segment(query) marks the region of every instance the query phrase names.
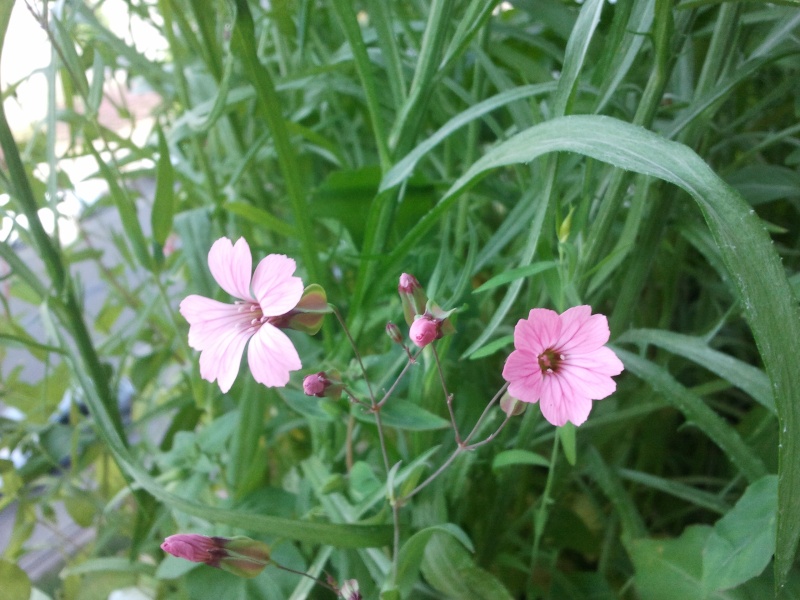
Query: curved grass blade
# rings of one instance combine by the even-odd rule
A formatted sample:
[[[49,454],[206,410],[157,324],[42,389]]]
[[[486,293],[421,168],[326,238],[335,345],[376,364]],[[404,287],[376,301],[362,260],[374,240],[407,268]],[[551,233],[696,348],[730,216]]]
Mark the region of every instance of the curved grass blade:
[[[662,330],[639,329],[626,332],[616,341],[637,344],[651,344],[688,359],[705,368],[747,393],[772,413],[777,414],[768,377],[759,369],[723,353],[709,347],[703,339]]]

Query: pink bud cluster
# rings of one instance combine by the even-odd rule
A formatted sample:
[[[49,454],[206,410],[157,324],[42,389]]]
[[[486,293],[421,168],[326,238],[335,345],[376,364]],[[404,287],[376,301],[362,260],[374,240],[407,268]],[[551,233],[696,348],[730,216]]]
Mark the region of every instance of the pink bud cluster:
[[[410,327],[409,336],[411,340],[416,346],[423,348],[438,339],[455,331],[449,318],[453,311],[445,311],[433,302],[429,301],[425,292],[416,277],[404,272],[400,277],[398,288],[406,322]]]

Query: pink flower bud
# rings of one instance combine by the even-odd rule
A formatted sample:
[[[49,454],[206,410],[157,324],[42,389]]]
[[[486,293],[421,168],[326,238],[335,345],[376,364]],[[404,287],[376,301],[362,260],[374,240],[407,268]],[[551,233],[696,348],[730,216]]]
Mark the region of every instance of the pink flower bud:
[[[502,411],[509,417],[517,416],[525,412],[527,405],[524,403],[513,397],[506,391],[501,398],[499,404]]]
[[[161,546],[162,550],[177,557],[181,558],[194,562],[200,562],[217,567],[220,559],[226,555],[222,544],[222,538],[209,537],[197,534],[178,534],[167,537]]]
[[[386,331],[387,335],[391,338],[394,343],[403,345],[403,338],[399,328],[392,322],[388,322],[386,325]]]
[[[176,534],[166,538],[161,547],[165,552],[190,561],[203,563],[210,566],[228,571],[236,575],[249,578],[258,575],[270,561],[270,549],[265,543],[242,536],[237,536],[233,538],[211,537],[195,534]]]
[[[423,348],[438,338],[442,337],[440,325],[442,322],[428,315],[424,315],[417,318],[412,324],[409,332],[409,336],[413,343],[419,347]]]
[[[362,595],[360,594],[359,585],[356,579],[351,579],[345,581],[342,586],[340,592],[340,596],[345,600],[362,600]]]
[[[339,398],[344,387],[339,379],[338,373],[333,372],[330,377],[324,370],[317,373],[306,376],[303,382],[303,389],[305,394],[309,396]]]
[[[417,279],[412,275],[404,273],[400,277],[398,288],[398,292],[400,296],[406,322],[409,326],[412,324],[416,315],[420,315],[425,312],[427,303],[427,297],[422,287]]]
[[[302,297],[294,308],[285,314],[269,318],[268,322],[278,328],[296,330],[313,336],[321,329],[325,315],[333,311],[328,303],[325,290],[317,284],[311,284],[305,288]]]

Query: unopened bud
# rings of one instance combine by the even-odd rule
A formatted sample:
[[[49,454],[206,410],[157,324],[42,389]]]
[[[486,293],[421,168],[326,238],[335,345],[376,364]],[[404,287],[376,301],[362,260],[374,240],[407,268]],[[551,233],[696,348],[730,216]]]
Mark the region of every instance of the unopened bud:
[[[574,206],[573,206],[566,217],[558,228],[557,234],[558,236],[559,242],[563,244],[567,242],[571,231],[571,227],[573,214],[574,210]]]
[[[403,345],[403,339],[402,334],[399,328],[392,322],[388,322],[386,325],[386,331],[387,335],[391,338],[394,343]]]
[[[506,391],[500,399],[500,408],[508,417],[517,416],[525,412],[527,404],[513,397]]]
[[[412,324],[409,332],[409,336],[413,343],[419,347],[423,348],[435,340],[442,337],[441,328],[441,321],[428,315],[424,315],[418,317]]]
[[[210,537],[197,534],[176,534],[166,538],[161,547],[165,552],[190,561],[203,563],[210,566],[228,571],[236,575],[249,578],[258,575],[270,561],[270,549],[265,543],[242,536],[237,536],[232,538],[216,537]]]
[[[339,398],[343,389],[343,384],[339,379],[337,374],[328,375],[324,370],[317,373],[306,376],[303,382],[303,389],[305,394],[309,396]]]
[[[332,309],[328,303],[325,290],[317,284],[311,284],[305,288],[302,296],[295,308],[281,316],[269,318],[269,322],[279,328],[296,330],[311,335],[316,334],[322,326],[325,314],[331,313]]]
[[[362,600],[362,595],[360,594],[359,585],[356,579],[345,580],[340,590],[340,596],[345,600]]]
[[[417,279],[412,275],[404,273],[400,276],[398,287],[398,292],[400,296],[405,320],[408,325],[412,325],[415,316],[423,314],[426,309],[427,297],[422,287]]]

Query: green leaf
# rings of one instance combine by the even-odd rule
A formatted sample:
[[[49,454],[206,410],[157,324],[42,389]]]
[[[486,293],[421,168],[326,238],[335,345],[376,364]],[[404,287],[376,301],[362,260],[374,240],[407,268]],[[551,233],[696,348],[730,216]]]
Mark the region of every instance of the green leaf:
[[[0,559],[0,582],[2,582],[3,596],[4,600],[29,600],[32,588],[31,583],[26,573],[17,565],[6,560]]]
[[[446,597],[455,600],[512,600],[512,596],[499,580],[487,571],[476,566],[466,550],[452,536],[436,533],[428,542],[425,548],[421,569],[427,582]]]
[[[481,347],[471,354],[469,355],[470,361],[488,356],[510,344],[513,343],[514,338],[512,333],[512,335],[503,336]]]
[[[277,390],[278,395],[283,399],[290,408],[303,416],[324,421],[333,422],[334,418],[331,413],[323,408],[324,399],[308,396],[298,390],[284,388]]]
[[[127,191],[119,182],[120,178],[118,169],[113,169],[106,163],[92,144],[88,144],[88,148],[95,160],[103,177],[109,185],[110,195],[117,208],[122,226],[127,238],[140,265],[147,269],[151,268],[152,260],[147,248],[145,237],[139,221],[136,204]]]
[[[542,456],[531,451],[520,449],[513,449],[500,452],[494,458],[492,464],[492,471],[509,466],[520,465],[528,465],[541,466],[549,468],[551,462]]]
[[[475,105],[453,117],[431,136],[419,144],[409,153],[394,165],[383,177],[378,191],[382,192],[395,186],[411,176],[416,165],[422,158],[454,132],[492,111],[496,109],[526,98],[550,93],[556,89],[556,82],[522,86],[507,90]]]
[[[172,228],[173,220],[176,209],[176,197],[174,193],[174,173],[170,158],[170,152],[162,129],[157,127],[158,136],[159,156],[156,168],[156,184],[155,197],[151,217],[152,234],[155,242],[163,247]]]
[[[691,392],[677,381],[663,368],[634,354],[615,348],[615,352],[623,362],[627,370],[644,380],[667,399],[706,435],[725,452],[731,462],[752,482],[767,474],[766,468],[761,460],[756,454],[742,439],[738,432],[705,404],[701,398]]]
[[[381,416],[383,425],[400,429],[414,431],[421,431],[443,429],[450,426],[450,421],[436,415],[406,400],[392,399],[381,408]],[[353,413],[359,421],[375,424],[374,415],[356,408]]]
[[[711,526],[689,526],[678,539],[638,539],[630,541],[626,546],[628,554],[635,566],[635,586],[640,598],[647,600],[706,600],[708,597],[701,583],[702,573],[702,554],[703,548],[711,533]]]
[[[639,344],[653,344],[677,355],[690,360],[714,373],[750,395],[774,414],[776,410],[768,377],[759,369],[723,353],[710,348],[705,340],[694,337],[662,330],[641,330],[628,330],[617,341]]]
[[[403,545],[399,553],[396,584],[400,589],[403,597],[407,598],[417,578],[426,547],[434,534],[438,532],[452,536],[471,552],[475,552],[472,543],[464,531],[456,525],[449,523],[426,528],[412,535]]]
[[[518,279],[532,276],[548,269],[555,268],[556,264],[550,260],[545,262],[540,262],[506,271],[490,279],[473,291],[474,294],[484,292],[506,284]]]
[[[714,526],[703,550],[702,585],[708,591],[729,589],[759,575],[770,562],[775,549],[778,478],[774,475],[768,475],[750,485],[731,511],[720,519]]]
[[[265,210],[241,201],[231,201],[223,204],[224,209],[241,217],[249,221],[260,228],[273,231],[289,238],[293,237],[297,234],[295,228]]]

